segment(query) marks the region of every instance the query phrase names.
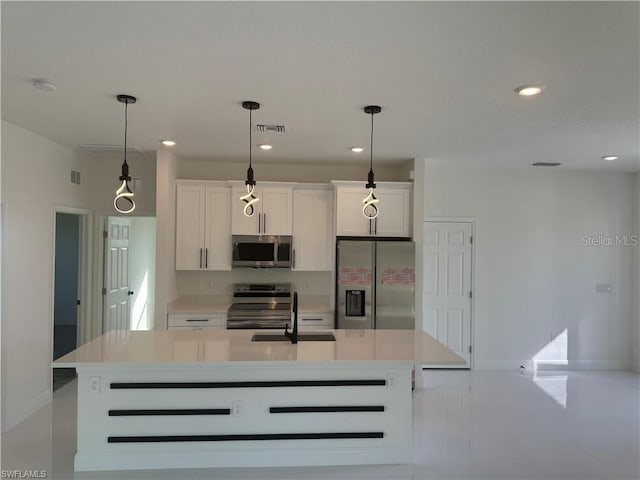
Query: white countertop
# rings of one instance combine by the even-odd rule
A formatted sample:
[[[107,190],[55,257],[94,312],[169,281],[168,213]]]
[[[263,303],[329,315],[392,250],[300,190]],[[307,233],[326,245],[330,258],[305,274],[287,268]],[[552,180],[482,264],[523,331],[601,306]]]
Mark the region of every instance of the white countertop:
[[[260,365],[277,363],[291,365],[300,365],[313,363],[358,364],[379,362],[405,364],[465,364],[464,360],[426,333],[412,330],[329,330],[335,334],[336,342],[301,342],[296,345],[285,342],[251,342],[251,337],[255,332],[266,333],[265,331],[243,330],[221,330],[211,329],[202,331],[168,330],[142,331],[113,331],[99,337],[53,362],[52,367],[115,366],[141,365],[148,366],[212,366],[217,364]]]

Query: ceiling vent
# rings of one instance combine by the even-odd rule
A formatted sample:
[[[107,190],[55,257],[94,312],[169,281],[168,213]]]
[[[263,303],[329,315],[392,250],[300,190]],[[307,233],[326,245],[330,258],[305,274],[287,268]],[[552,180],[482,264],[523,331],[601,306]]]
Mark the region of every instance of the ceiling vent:
[[[562,165],[560,164],[562,163],[552,162],[536,162],[530,165],[533,165],[531,166],[544,167],[554,167]]]
[[[81,171],[71,170],[70,179],[72,184],[80,185],[81,181]]]
[[[284,134],[286,130],[285,125],[265,124],[257,124],[255,127],[256,131],[261,133]]]
[[[82,150],[86,151],[90,153],[99,154],[122,154],[124,149],[122,145],[113,145],[91,144],[78,144],[71,147]],[[142,153],[141,148],[134,146],[127,146],[127,153],[132,154],[138,154]]]

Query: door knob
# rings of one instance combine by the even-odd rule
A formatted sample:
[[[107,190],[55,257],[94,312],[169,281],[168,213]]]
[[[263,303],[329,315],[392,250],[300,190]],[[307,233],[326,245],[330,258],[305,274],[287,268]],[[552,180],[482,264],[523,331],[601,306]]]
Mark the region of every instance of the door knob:
[[[134,294],[134,292],[133,291],[129,291],[126,293],[130,296]]]

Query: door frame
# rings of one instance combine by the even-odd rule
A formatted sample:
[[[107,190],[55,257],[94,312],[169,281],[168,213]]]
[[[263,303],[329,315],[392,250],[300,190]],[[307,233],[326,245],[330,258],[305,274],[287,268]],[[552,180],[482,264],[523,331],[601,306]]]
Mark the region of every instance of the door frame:
[[[52,287],[51,292],[52,296],[50,317],[51,327],[49,349],[50,347],[49,358],[53,359],[55,292],[55,265],[56,261],[55,248],[57,223],[56,218],[57,213],[73,214],[79,216],[79,221],[78,274],[78,298],[80,302],[80,307],[77,312],[77,344],[81,345],[89,341],[92,337],[92,325],[90,321],[92,308],[91,302],[92,280],[92,229],[93,219],[91,210],[59,205],[54,205],[52,215],[53,234],[51,255],[52,269]],[[50,388],[53,389],[52,378]]]
[[[476,282],[476,246],[477,242],[476,233],[476,221],[475,217],[448,217],[426,216],[422,224],[421,238],[423,235],[425,223],[467,223],[471,224],[471,234],[472,238],[471,249],[471,277],[470,282],[472,294],[470,301],[470,339],[471,347],[469,366],[469,370],[473,370],[475,365],[476,343],[475,332],[476,334],[475,323],[475,308],[477,295]],[[415,277],[420,279],[420,308],[421,328],[424,332],[424,320],[422,316],[424,305],[422,300],[423,292],[423,276],[424,276],[422,260],[424,257],[424,238],[422,244],[421,261],[419,266],[420,274]]]

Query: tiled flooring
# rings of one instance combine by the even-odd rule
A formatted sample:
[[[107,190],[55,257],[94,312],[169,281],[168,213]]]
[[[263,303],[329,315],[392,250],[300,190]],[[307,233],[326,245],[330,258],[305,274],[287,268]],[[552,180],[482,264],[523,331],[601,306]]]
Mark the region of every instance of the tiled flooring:
[[[75,380],[55,392],[53,402],[2,437],[2,469],[47,470],[48,478],[61,479],[83,478],[90,479],[422,479],[640,479],[640,376],[627,372],[548,372],[534,376],[504,371],[425,371],[425,389],[414,392],[415,465],[294,468],[255,468],[74,473],[72,465],[75,448]]]

